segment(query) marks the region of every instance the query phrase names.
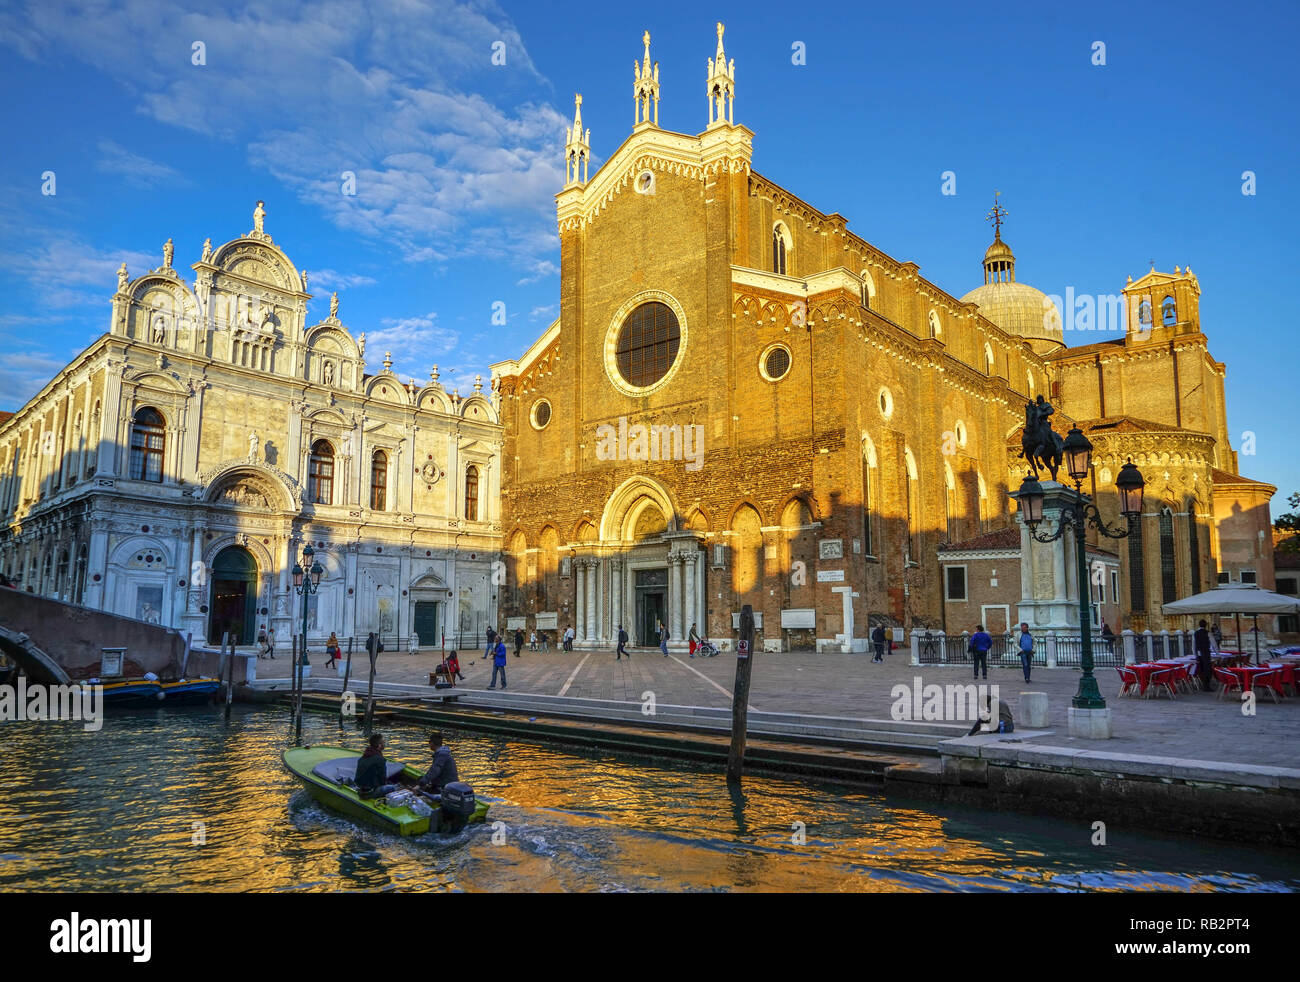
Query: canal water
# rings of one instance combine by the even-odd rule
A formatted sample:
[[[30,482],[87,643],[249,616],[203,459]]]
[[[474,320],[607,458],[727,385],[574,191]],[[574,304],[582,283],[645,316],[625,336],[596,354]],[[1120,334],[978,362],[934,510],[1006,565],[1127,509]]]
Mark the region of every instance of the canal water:
[[[83,732],[79,723],[32,722],[0,724],[0,891],[365,891],[453,889],[479,891],[1295,891],[1300,885],[1300,855],[1261,844],[1226,844],[1109,829],[1106,846],[1093,846],[1089,816],[1073,822],[959,808],[911,806],[868,792],[761,777],[748,778],[738,798],[716,772],[630,761],[613,755],[579,754],[488,736],[448,733],[464,779],[494,799],[488,822],[447,839],[429,836],[403,840],[335,816],[310,799],[280,763],[292,731],[284,709],[240,707],[228,725],[215,709],[153,710],[108,715],[100,733]],[[425,762],[427,729],[411,724],[384,727],[390,759]],[[307,716],[303,742],[361,745],[357,729],[326,716]]]

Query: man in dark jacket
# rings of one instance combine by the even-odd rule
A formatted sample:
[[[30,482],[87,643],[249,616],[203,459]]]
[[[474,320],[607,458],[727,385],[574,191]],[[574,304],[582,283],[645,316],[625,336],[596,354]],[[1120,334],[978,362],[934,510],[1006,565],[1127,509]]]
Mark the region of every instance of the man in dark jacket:
[[[625,646],[629,637],[623,626],[619,624],[618,631],[618,640],[616,654],[616,660],[621,660],[622,655],[627,655],[630,661],[630,654],[626,651]]]
[[[1204,690],[1209,691],[1212,686],[1213,678],[1210,633],[1205,620],[1200,620],[1198,629],[1194,632],[1194,648],[1197,658],[1197,673],[1201,680]]]
[[[520,653],[524,643],[524,635],[522,629],[516,629],[514,637],[514,654],[516,658],[520,657]]]
[[[433,755],[431,766],[419,780],[419,787],[439,794],[445,785],[459,780],[457,765],[448,747],[443,745],[443,737],[441,731],[435,730],[430,734],[429,745]]]
[[[382,734],[376,733],[370,738],[369,745],[358,761],[354,780],[362,798],[369,798],[381,796],[393,790],[394,786],[387,783],[387,763],[383,755],[385,744]]]
[[[883,656],[885,648],[886,637],[886,633],[883,625],[878,625],[872,632],[871,639],[874,647],[875,655],[873,659],[874,662],[883,663]]]

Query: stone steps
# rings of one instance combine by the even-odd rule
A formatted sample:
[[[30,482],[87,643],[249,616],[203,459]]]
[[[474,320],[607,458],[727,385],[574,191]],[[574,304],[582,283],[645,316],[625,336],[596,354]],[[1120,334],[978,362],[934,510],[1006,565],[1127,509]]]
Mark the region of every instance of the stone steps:
[[[731,708],[657,704],[653,714],[644,713],[641,703],[464,688],[437,691],[423,685],[375,682],[375,693],[379,698],[438,701],[455,700],[457,705],[483,710],[544,715],[561,718],[608,721],[628,725],[694,730],[704,732],[730,732]],[[840,745],[883,748],[937,754],[939,742],[966,735],[968,727],[952,724],[752,711],[748,715],[748,733]],[[304,685],[307,692],[341,693],[341,679],[309,678]],[[257,681],[256,689],[279,690],[291,684],[289,679]]]

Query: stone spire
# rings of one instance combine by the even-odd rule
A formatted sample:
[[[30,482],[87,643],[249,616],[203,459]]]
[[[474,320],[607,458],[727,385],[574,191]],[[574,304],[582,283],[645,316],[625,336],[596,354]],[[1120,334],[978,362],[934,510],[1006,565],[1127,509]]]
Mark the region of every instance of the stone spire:
[[[658,111],[660,87],[659,78],[659,66],[657,62],[651,63],[650,56],[650,35],[648,30],[643,34],[644,52],[643,62],[639,63],[634,62],[634,89],[635,111],[634,125],[658,125]],[[653,107],[653,120],[651,117]]]
[[[575,116],[572,128],[566,132],[566,186],[586,182],[590,155],[590,130],[583,131],[581,112],[582,94],[575,94]]]
[[[717,36],[716,57],[708,59],[707,77],[708,111],[708,124],[710,128],[726,123],[734,125],[735,70],[733,58],[729,63],[726,58],[723,43],[724,25],[719,21],[716,26]]]

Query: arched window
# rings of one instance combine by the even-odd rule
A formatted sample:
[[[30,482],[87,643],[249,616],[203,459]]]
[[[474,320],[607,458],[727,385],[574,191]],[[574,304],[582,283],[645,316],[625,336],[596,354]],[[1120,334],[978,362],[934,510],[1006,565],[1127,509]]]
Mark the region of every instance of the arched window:
[[[388,472],[388,464],[387,457],[384,451],[378,450],[373,455],[372,459],[370,497],[370,506],[372,510],[383,511],[386,507],[386,492]]]
[[[956,482],[950,465],[945,461],[945,499],[946,521],[946,536],[949,543],[960,541],[960,536]]]
[[[918,563],[921,554],[919,521],[921,515],[917,469],[915,459],[909,448],[905,448],[904,457],[904,468],[908,562]]]
[[[1177,585],[1173,517],[1171,509],[1166,507],[1161,510],[1159,517],[1159,538],[1162,594],[1162,602],[1168,604],[1177,600]]]
[[[1188,500],[1187,505],[1188,534],[1192,583],[1192,593],[1196,594],[1202,591],[1200,551],[1200,546],[1196,512],[1196,500]]]
[[[993,351],[990,344],[986,343],[984,347],[985,366],[986,374],[990,376],[994,375],[995,371],[995,363]]]
[[[1149,300],[1145,299],[1140,302],[1138,310],[1139,323],[1143,325],[1150,325],[1152,322],[1152,306]]]
[[[465,485],[465,518],[470,521],[477,521],[479,510],[479,471],[475,465],[469,465],[466,470]]]
[[[870,309],[876,293],[874,281],[868,270],[864,268],[860,274],[863,281],[862,288],[862,304],[864,308]]]
[[[874,535],[873,492],[872,471],[875,464],[875,457],[874,448],[868,439],[863,443],[862,452],[862,493],[863,515],[863,554],[869,556],[874,556],[873,548],[875,541]]]
[[[312,446],[309,461],[308,486],[308,497],[310,502],[318,504],[332,504],[334,465],[334,449],[327,440],[317,440]]]
[[[83,602],[88,558],[87,547],[84,543],[78,550],[72,601],[79,604]]]
[[[1166,296],[1162,302],[1162,323],[1165,325],[1172,325],[1176,324],[1176,305],[1173,296]]]
[[[131,479],[160,482],[163,478],[165,422],[160,412],[150,407],[143,407],[136,412],[133,422],[131,442],[129,475]]]
[[[69,566],[69,552],[65,549],[60,552],[55,574],[54,587],[53,592],[55,596],[62,596],[66,587],[68,584],[67,577]]]
[[[1143,555],[1143,532],[1144,516],[1140,516],[1132,525],[1128,539],[1128,566],[1130,594],[1130,610],[1137,613],[1144,613],[1147,608],[1144,580]]]
[[[787,272],[787,244],[784,226],[779,223],[773,227],[772,240],[773,259],[772,264],[773,272],[785,276]]]

